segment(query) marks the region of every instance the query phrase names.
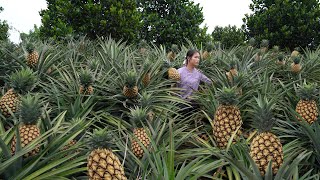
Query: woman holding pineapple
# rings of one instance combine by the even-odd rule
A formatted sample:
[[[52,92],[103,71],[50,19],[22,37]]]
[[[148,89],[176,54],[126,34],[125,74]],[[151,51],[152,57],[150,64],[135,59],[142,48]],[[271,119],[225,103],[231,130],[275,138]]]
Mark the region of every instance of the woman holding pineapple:
[[[178,71],[180,75],[180,82],[178,83],[178,87],[182,89],[180,97],[190,102],[194,110],[198,107],[192,99],[192,95],[193,91],[197,91],[199,86],[200,82],[204,82],[211,85],[212,81],[211,80],[196,68],[199,64],[200,60],[200,55],[199,51],[192,49],[187,52],[187,53],[185,61],[185,66],[182,67],[178,69]],[[185,111],[187,110],[186,107],[182,107],[184,112]]]

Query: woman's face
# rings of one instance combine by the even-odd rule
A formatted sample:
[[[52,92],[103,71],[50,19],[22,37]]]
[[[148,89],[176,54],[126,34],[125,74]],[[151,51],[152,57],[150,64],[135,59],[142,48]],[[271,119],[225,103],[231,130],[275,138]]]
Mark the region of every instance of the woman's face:
[[[200,59],[200,54],[197,52],[193,54],[192,57],[189,57],[189,62],[187,63],[191,63],[189,64],[195,67],[199,65]]]

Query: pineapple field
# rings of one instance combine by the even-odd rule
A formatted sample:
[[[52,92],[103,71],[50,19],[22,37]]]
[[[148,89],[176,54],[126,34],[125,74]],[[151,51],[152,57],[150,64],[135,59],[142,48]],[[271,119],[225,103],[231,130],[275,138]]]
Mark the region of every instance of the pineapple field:
[[[320,48],[314,50],[298,48],[292,51],[275,46],[270,48],[268,40],[263,40],[259,45],[252,39],[245,45],[224,49],[219,42],[198,46],[188,41],[185,45],[157,46],[142,40],[139,44],[130,44],[110,38],[101,38],[95,41],[80,38],[69,39],[67,43],[44,42],[27,40],[18,45],[2,43],[0,50],[0,98],[0,179],[20,180],[61,179],[88,179],[92,180],[105,179],[144,179],[175,180],[193,179],[208,180],[212,179],[249,180],[315,180],[320,178],[320,124],[319,119],[320,85]],[[211,85],[201,84],[199,90],[194,92],[192,98],[200,107],[185,112],[181,112],[181,107],[190,107],[189,102],[178,97],[181,90],[177,86],[180,80],[178,69],[183,66],[186,54],[189,49],[198,49],[201,55],[201,60],[198,69],[213,81]]]

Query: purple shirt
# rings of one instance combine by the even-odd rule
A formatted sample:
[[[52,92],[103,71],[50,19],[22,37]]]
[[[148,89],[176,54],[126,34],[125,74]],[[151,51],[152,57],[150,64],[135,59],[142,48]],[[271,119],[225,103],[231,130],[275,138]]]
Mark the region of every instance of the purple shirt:
[[[187,97],[191,96],[193,91],[197,91],[200,83],[200,81],[210,84],[212,83],[212,81],[202,73],[198,70],[195,68],[191,71],[188,70],[186,66],[179,68],[178,71],[180,75],[181,80],[180,81],[178,84],[178,87],[183,89],[182,92],[181,97],[184,99],[189,98]]]

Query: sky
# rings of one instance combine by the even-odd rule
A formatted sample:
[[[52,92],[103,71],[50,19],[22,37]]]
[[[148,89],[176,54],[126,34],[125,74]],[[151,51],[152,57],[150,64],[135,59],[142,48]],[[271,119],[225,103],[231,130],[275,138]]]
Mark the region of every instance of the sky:
[[[41,24],[41,18],[38,12],[47,7],[46,0],[0,0],[0,4],[4,9],[0,14],[0,20],[6,20],[9,26],[13,28],[9,31],[10,37],[9,37],[12,42],[16,43],[20,42],[19,34],[22,32],[28,33],[29,31],[33,29],[35,24],[39,27]],[[205,20],[201,27],[205,26],[204,25],[208,26],[208,33],[212,32],[215,26],[222,26],[235,25],[240,28],[242,24],[242,19],[246,13],[251,13],[249,6],[251,0],[194,0],[195,3],[200,3],[200,6],[203,7],[203,12]]]

